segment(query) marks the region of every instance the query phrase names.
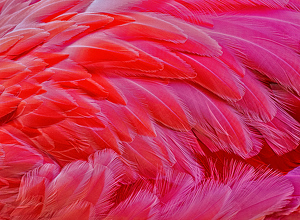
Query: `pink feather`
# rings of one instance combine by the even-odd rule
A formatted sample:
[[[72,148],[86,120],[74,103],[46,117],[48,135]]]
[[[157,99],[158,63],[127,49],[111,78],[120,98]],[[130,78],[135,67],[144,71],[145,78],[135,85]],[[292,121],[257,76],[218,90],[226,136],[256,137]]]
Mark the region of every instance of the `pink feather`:
[[[299,169],[300,157],[300,23],[299,2],[295,0],[230,0],[226,1],[200,0],[0,0],[0,219],[54,219],[58,220],[77,219],[225,219],[298,219],[300,207]]]

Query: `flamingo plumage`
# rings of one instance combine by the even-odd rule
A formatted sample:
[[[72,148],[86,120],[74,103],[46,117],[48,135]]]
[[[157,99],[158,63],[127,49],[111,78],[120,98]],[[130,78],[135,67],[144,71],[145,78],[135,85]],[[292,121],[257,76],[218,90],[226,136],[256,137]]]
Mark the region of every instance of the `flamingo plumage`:
[[[296,0],[230,0],[226,1],[204,0],[23,0],[1,0],[0,8],[0,219],[32,220],[37,219],[87,219],[224,219],[300,219],[300,190],[300,123],[300,2]]]

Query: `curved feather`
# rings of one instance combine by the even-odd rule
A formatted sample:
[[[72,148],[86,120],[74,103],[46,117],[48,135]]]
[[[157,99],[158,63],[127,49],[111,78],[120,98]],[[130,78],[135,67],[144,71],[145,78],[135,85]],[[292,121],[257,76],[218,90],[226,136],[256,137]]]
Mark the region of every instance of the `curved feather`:
[[[222,98],[227,100],[236,101],[240,99],[244,96],[244,89],[243,85],[241,81],[230,68],[227,67],[223,62],[218,59],[211,58],[191,55],[179,54],[183,59],[193,67],[197,74],[198,75],[194,78],[190,80],[200,85],[214,93]]]
[[[264,74],[272,80],[278,82],[287,88],[298,93],[299,91],[298,85],[299,73],[299,68],[297,60],[299,59],[298,55],[282,43],[282,38],[272,37],[277,35],[269,35],[267,31],[279,32],[281,26],[275,26],[270,30],[264,30],[260,28],[254,28],[253,25],[241,26],[237,21],[238,18],[228,17],[227,19],[225,16],[223,20],[217,19],[215,21],[215,31],[213,35],[222,42],[229,45],[244,60],[245,64],[249,66],[249,68],[257,70]],[[289,22],[288,17],[287,19],[281,18],[283,23],[285,22]],[[238,28],[225,28],[229,25],[234,26]],[[250,14],[249,20],[253,21]],[[255,20],[255,16],[253,16],[253,20]],[[265,19],[268,19],[267,15]],[[243,33],[249,33],[246,35]]]
[[[173,83],[172,87],[183,101],[191,112],[191,114],[197,123],[194,127],[199,133],[198,138],[202,141],[206,139],[201,139],[201,136],[206,137],[213,143],[207,146],[214,151],[218,149],[224,149],[228,151],[232,151],[244,157],[252,151],[252,143],[250,139],[250,134],[242,118],[227,105],[223,102],[215,98],[211,95],[200,90],[192,86],[185,84],[178,84]],[[200,102],[196,100],[202,100]]]
[[[275,116],[277,112],[277,109],[275,101],[273,99],[271,91],[269,90],[261,83],[259,81],[255,75],[249,71],[246,71],[246,73],[242,80],[244,84],[245,90],[245,94],[242,99],[234,104],[240,112],[241,111],[244,115],[248,116],[253,120],[258,121],[262,121],[267,122],[272,120]]]

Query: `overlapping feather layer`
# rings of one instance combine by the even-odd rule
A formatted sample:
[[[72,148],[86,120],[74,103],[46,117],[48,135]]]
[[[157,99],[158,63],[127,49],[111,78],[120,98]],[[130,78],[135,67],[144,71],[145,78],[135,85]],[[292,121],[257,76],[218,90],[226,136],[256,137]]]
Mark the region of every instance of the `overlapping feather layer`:
[[[179,0],[147,1],[125,0],[1,0],[0,5],[0,211],[1,219],[205,219],[286,219],[299,217],[299,175],[300,111],[300,58],[299,54],[300,36],[300,9],[298,1],[277,0],[229,1]]]

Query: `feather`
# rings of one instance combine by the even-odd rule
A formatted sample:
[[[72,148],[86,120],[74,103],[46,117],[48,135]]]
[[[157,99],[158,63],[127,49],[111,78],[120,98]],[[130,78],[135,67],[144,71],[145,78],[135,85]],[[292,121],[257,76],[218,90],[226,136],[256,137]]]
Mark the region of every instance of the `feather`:
[[[54,26],[52,30],[52,37],[51,35],[49,36],[50,40],[46,42],[43,46],[41,50],[52,51],[58,50],[56,49],[62,47],[66,44],[69,44],[75,41],[80,35],[85,33],[88,29],[89,28],[88,26],[78,25],[69,25],[73,23],[65,22],[62,22],[58,23],[54,22]],[[62,30],[62,28],[64,29],[66,30]],[[45,48],[47,49],[43,49],[43,48]]]
[[[30,147],[25,145],[26,146],[18,145],[6,144],[1,147],[1,149],[5,153],[5,157],[1,159],[1,176],[5,178],[21,178],[28,170],[33,169],[43,164],[43,158],[41,154],[40,154],[35,150]]]
[[[213,97],[213,96],[187,84],[181,84],[175,83],[171,85],[175,92],[183,101],[187,107],[191,112],[192,117],[196,120],[197,124],[193,127],[199,132],[198,138],[202,141],[201,136],[209,138],[211,145],[207,145],[212,151],[216,151],[219,149],[223,149],[227,151],[232,151],[241,156],[244,157],[252,151],[252,145],[249,133],[244,121],[233,109],[221,101]],[[197,98],[191,98],[193,97],[199,97]],[[196,100],[202,100],[200,102]]]
[[[127,101],[125,97],[122,93],[113,83],[109,81],[109,79],[99,74],[94,74],[93,76],[92,74],[92,79],[96,82],[108,92],[108,95],[107,100],[109,100],[111,102],[118,104],[126,105]]]
[[[17,109],[19,104],[21,100],[18,98],[12,95],[3,95],[3,93],[0,97],[0,106],[1,110],[0,117],[1,118],[13,112]]]
[[[18,121],[24,125],[25,126],[33,128],[37,128],[51,125],[59,122],[65,119],[66,116],[64,114],[57,112],[57,109],[53,108],[50,103],[43,102],[43,104],[36,109],[30,113],[18,118]]]
[[[193,78],[197,75],[190,66],[174,53],[166,48],[155,44],[150,42],[143,41],[137,40],[139,41],[131,41],[130,43],[133,49],[139,53],[137,59],[126,62],[111,62],[103,63],[100,67],[104,68],[108,68],[107,73],[110,74],[112,73],[120,75],[131,76],[146,76],[162,78]]]
[[[282,110],[278,110],[276,115],[273,120],[267,123],[253,122],[254,127],[255,127],[259,130],[266,141],[275,153],[280,155],[294,149],[299,145],[300,141],[299,134],[300,130],[300,126],[298,122],[293,119],[289,114]]]
[[[277,112],[277,108],[275,103],[272,98],[272,94],[270,90],[266,88],[263,84],[259,82],[255,75],[248,70],[242,80],[244,84],[245,90],[245,94],[242,99],[234,104],[238,110],[242,112],[244,115],[249,116],[252,120],[257,121],[262,121],[267,122],[272,120],[275,116]]]
[[[136,0],[130,0],[122,1],[118,0],[112,1],[105,1],[100,5],[99,0],[94,1],[88,9],[88,11],[104,11],[108,12],[110,11],[117,12],[129,10],[136,7],[141,10],[154,11],[158,11],[166,13],[170,11],[173,12],[171,9],[175,6],[179,9],[175,16],[182,12],[182,8],[187,7],[190,11],[186,14],[192,14],[193,11],[199,11],[201,14],[236,10],[239,9],[255,7],[260,7],[281,8],[285,6],[288,2],[287,0],[269,0],[265,1],[257,0],[251,1],[251,2],[243,0],[231,0],[226,3],[214,0],[192,0],[174,1],[170,0],[156,1],[150,1],[148,0],[140,2]]]
[[[51,78],[55,81],[69,81],[87,79],[85,78],[90,78],[91,75],[83,68],[77,64],[70,60],[64,60],[64,61],[59,63],[48,69],[48,71],[50,71],[54,72],[54,73]]]
[[[26,173],[23,177],[20,184],[20,191],[18,195],[17,201],[18,205],[16,209],[12,212],[11,216],[15,218],[34,219],[39,217],[43,208],[45,189],[53,179],[59,174],[60,168],[56,165],[48,163],[50,164],[45,164]]]
[[[64,13],[53,18],[49,20],[50,21],[46,23],[51,23],[53,21],[66,21],[73,17],[74,16],[78,14],[77,12],[68,12]]]
[[[235,14],[233,19],[233,16],[224,16],[221,22],[224,25],[230,24],[236,26],[241,30],[247,31],[249,35],[245,37],[248,38],[256,35],[266,39],[270,39],[272,42],[276,42],[282,45],[288,46],[293,49],[297,52],[298,48],[298,42],[299,34],[297,30],[299,29],[299,19],[295,12],[283,10],[277,10],[276,13],[272,10],[267,10],[262,13],[259,10],[250,12],[245,12],[242,14]],[[243,36],[242,32],[235,31],[236,35]],[[240,24],[244,24],[241,26]]]
[[[136,129],[135,128],[131,128],[127,125],[133,121],[131,119],[126,116],[125,112],[126,110],[120,106],[116,106],[109,103],[104,102],[100,102],[99,105],[101,105],[101,109],[107,120],[108,124],[112,131],[114,131],[119,139],[122,141],[130,142],[133,141],[135,134]]]
[[[88,13],[82,13],[74,16],[69,20],[72,21],[76,22],[77,25],[79,25],[89,26],[88,32],[94,31],[103,27],[109,24],[114,21],[114,18],[107,15],[96,14]]]
[[[203,152],[199,145],[197,140],[194,136],[192,132],[182,132],[170,131],[163,127],[156,126],[156,129],[159,135],[153,141],[161,148],[162,152],[172,158],[173,168],[181,172],[185,172],[189,174],[196,180],[202,179],[203,172],[202,167],[196,162],[195,157],[195,153],[203,154]]]
[[[249,2],[250,1],[240,0],[231,0],[226,3],[215,0],[211,0],[207,1],[200,0],[195,4],[195,8],[198,8],[208,12],[232,10],[233,9],[239,9],[257,6],[275,8],[281,8],[285,6],[288,2],[287,0],[270,0],[264,1],[256,0]],[[191,4],[194,2],[191,0],[185,0],[183,1],[187,4]]]
[[[162,172],[172,166],[172,158],[169,158],[169,155],[164,155],[163,149],[160,149],[154,141],[149,138],[144,138],[138,135],[132,143],[123,143],[124,151],[123,157],[127,160],[132,162],[136,166],[138,171],[142,176],[146,176],[148,178],[155,178],[158,170],[162,170]]]
[[[167,48],[159,46],[153,43],[142,41],[135,41],[130,43],[147,53],[161,60],[164,66],[163,70],[157,72],[156,74],[158,77],[167,78],[177,78],[181,79],[188,78],[193,78],[197,75],[196,74],[192,68],[175,54],[168,50]]]
[[[1,67],[1,79],[10,78],[16,74],[17,73],[22,71],[27,67],[19,63],[10,61],[11,60],[9,60],[4,59],[0,61]]]
[[[152,83],[145,80],[114,79],[114,83],[121,89],[123,93],[128,94],[128,99],[133,93],[136,100],[137,98],[147,110],[148,112],[154,119],[167,126],[177,130],[188,131],[191,127],[191,123],[189,114],[185,110],[184,106],[180,104],[180,102],[176,96],[167,87],[162,84]],[[158,91],[156,85],[160,85],[160,89]],[[164,116],[168,115],[168,117]]]
[[[232,193],[222,211],[215,217],[216,219],[222,216],[223,219],[233,218],[240,219],[256,219],[269,214],[275,210],[279,211],[288,203],[288,199],[293,191],[293,188],[290,182],[285,178],[278,176],[270,176],[270,174],[267,170],[263,173],[256,173],[252,168],[239,164],[237,164],[224,171],[225,174],[224,179],[228,181],[227,184],[231,187]],[[233,210],[232,207],[236,207]]]
[[[126,40],[133,40],[150,39],[170,42],[175,43],[183,43],[187,40],[187,36],[185,35],[183,31],[173,24],[168,22],[161,19],[155,18],[142,13],[138,14],[137,13],[133,14],[129,14],[130,17],[134,18],[135,21],[124,25],[118,26],[114,28],[109,29],[106,33],[115,35],[119,38]]]
[[[62,32],[63,32],[72,26],[73,28],[75,23],[76,22],[66,21],[51,21],[53,22],[43,23],[38,26],[42,29],[43,29],[49,33],[47,40],[48,41],[54,37]],[[47,46],[47,43],[46,44]]]
[[[230,69],[219,60],[217,59],[205,57],[190,55],[180,54],[178,55],[193,67],[197,74],[198,75],[194,78],[190,80],[200,85],[226,100],[236,101],[241,99],[244,94],[244,88],[242,83],[240,79],[235,75],[231,69]]]
[[[34,110],[38,108],[43,102],[43,101],[37,99],[30,97],[32,98],[27,98],[26,100],[22,100],[18,106],[17,110],[16,111],[16,116],[19,116],[24,115],[30,113]]]
[[[199,55],[211,57],[212,56],[218,56],[222,55],[222,50],[220,46],[217,41],[216,41],[203,31],[195,26],[189,24],[181,21],[178,19],[174,19],[173,17],[165,16],[161,16],[161,19],[163,19],[171,23],[176,24],[183,32],[187,37],[186,41],[178,43],[176,43],[160,42],[164,45],[172,49],[172,50],[176,50],[187,53],[191,53]],[[159,15],[153,14],[153,16],[157,16]]]
[[[71,59],[77,62],[82,65],[86,65],[91,64],[94,62],[113,61],[126,61],[134,59],[138,57],[138,52],[128,47],[120,42],[110,41],[111,40],[106,40],[99,38],[93,38],[89,36],[84,38],[72,45],[67,48],[64,52],[69,53]]]
[[[150,219],[154,219],[158,218],[159,214],[158,203],[157,197],[148,192],[140,191],[139,193],[133,194],[124,201],[121,202],[117,207],[113,209],[105,219],[126,219],[124,218],[139,219],[143,220]]]
[[[202,173],[201,168],[196,162],[193,157],[193,150],[199,148],[198,144],[195,139],[193,139],[189,133],[185,134],[174,132],[164,133],[165,129],[158,126],[156,127],[157,133],[157,137],[153,138],[149,138],[138,136],[130,143],[123,143],[124,148],[124,152],[123,157],[128,160],[132,162],[136,167],[141,175],[145,176],[149,178],[155,178],[159,171],[163,174],[169,172],[170,168],[180,171],[184,171],[189,173],[195,178],[199,179]],[[188,146],[185,146],[185,143],[188,143]]]
[[[148,53],[146,53],[142,50],[136,47],[134,47],[131,45],[127,45],[132,47],[134,50],[138,52],[138,56],[136,59],[130,60],[126,62],[118,61],[114,61],[102,62],[97,64],[97,67],[99,67],[102,69],[108,69],[105,71],[109,73],[111,72],[119,74],[117,75],[134,76],[143,76],[162,77],[161,71],[162,69],[163,71],[164,67],[163,61],[162,61]],[[163,74],[166,75],[168,74]]]
[[[155,132],[150,116],[146,113],[144,107],[138,104],[134,105],[127,105],[126,107],[122,106],[111,105],[103,103],[101,103],[101,108],[103,113],[107,118],[110,124],[116,131],[121,141],[127,141],[131,142],[133,139],[136,133],[147,136],[156,136]]]
[[[95,0],[97,1],[93,1],[91,5],[88,7],[87,11],[90,12],[109,12],[107,13],[114,12],[118,12],[124,8],[132,6],[135,3],[139,1],[137,0],[127,0],[123,1],[117,0],[112,1],[108,0],[101,1],[99,0]]]
[[[286,88],[294,91],[298,93],[300,84],[297,80],[299,79],[299,68],[297,60],[299,59],[298,55],[274,37],[267,37],[271,35],[264,29],[262,30],[257,27],[257,31],[253,26],[247,27],[249,26],[241,27],[235,18],[229,17],[230,18],[223,17],[224,20],[216,19],[214,29],[212,35],[221,42],[230,46],[244,61],[249,68],[257,70],[264,74],[272,80],[278,82]],[[277,26],[272,27],[272,32],[278,32]],[[236,28],[224,28],[230,24]],[[282,22],[286,22],[289,20],[285,20]],[[247,32],[247,35],[242,34]],[[257,36],[254,38],[250,36]],[[276,36],[275,34],[270,36]],[[280,55],[284,53],[284,56]],[[251,17],[248,19],[252,20]]]
[[[42,95],[42,97],[49,101],[53,104],[58,107],[63,111],[68,111],[76,109],[78,106],[76,102],[72,98],[66,91],[56,87],[57,86],[53,86],[45,84],[46,87],[47,85],[47,92]]]
[[[40,215],[46,217],[53,214],[59,216],[59,213],[63,213],[61,217],[73,214],[73,209],[67,208],[77,203],[87,203],[96,206],[96,211],[99,217],[100,213],[105,213],[108,208],[112,205],[110,201],[113,191],[117,189],[117,184],[120,178],[120,173],[122,170],[122,164],[115,155],[111,155],[108,151],[98,152],[91,156],[90,157],[88,162],[80,161],[74,162],[64,167],[61,171],[49,184],[45,191],[45,206]],[[94,187],[98,187],[97,194],[93,193],[93,189],[97,189]],[[105,159],[105,164],[100,160]]]
[[[33,95],[39,94],[43,92],[42,86],[32,83],[28,82],[27,82],[20,82],[20,87],[22,88],[20,92],[19,90],[18,97],[19,97],[23,99],[27,98]]]
[[[92,206],[89,202],[83,201],[77,201],[60,210],[54,213],[51,219],[56,220],[68,220],[70,219],[79,218],[83,220],[89,220]]]
[[[85,92],[87,94],[93,97],[103,98],[107,98],[108,96],[108,92],[101,86],[96,82],[93,80],[89,78],[88,78],[84,80],[81,80],[77,83],[78,87],[79,88]]]
[[[166,211],[165,212],[164,219],[172,219],[176,218],[178,219],[199,218],[207,220],[213,219],[220,210],[225,202],[228,198],[231,191],[228,186],[223,186],[220,184],[213,182],[206,182],[201,185],[201,188],[196,188],[195,190],[191,190],[188,194],[181,198],[175,198],[182,201],[170,201],[165,207]],[[179,204],[183,202],[180,206]]]
[[[268,210],[265,212],[271,212],[271,210],[279,210],[287,204],[287,200],[293,191],[293,188],[286,178],[275,176],[270,177],[267,172],[259,175],[250,167],[239,164],[231,164],[229,169],[225,165],[224,170],[224,177],[225,182],[221,182],[213,179],[208,180],[200,185],[193,186],[193,184],[187,188],[171,198],[168,202],[164,204],[163,211],[164,219],[172,219],[176,218],[181,219],[193,218],[197,217],[203,219],[256,219],[267,213],[262,213],[261,209]],[[251,211],[246,210],[251,206]],[[220,174],[216,175],[222,178]],[[267,193],[266,196],[261,196]]]
[[[45,41],[45,40],[49,35],[49,33],[37,28],[29,28],[25,29],[19,29],[11,32],[5,35],[5,37],[15,37],[19,36],[23,37],[7,52],[7,55],[12,56],[16,56],[29,50]]]
[[[4,39],[4,37],[0,39],[0,53],[6,52],[8,50],[12,47],[20,40],[24,37],[21,36],[13,36],[9,37],[5,37]]]
[[[285,90],[278,85],[272,84],[271,86],[273,93],[274,94],[278,104],[280,105],[280,107],[287,111],[291,116],[299,122],[300,122],[299,111],[300,113],[300,98],[297,96],[288,91]]]
[[[28,9],[27,13],[24,13],[22,20],[18,25],[19,29],[21,27],[27,27],[25,26],[34,22],[49,19],[50,21],[50,19],[63,13],[69,9],[73,7],[81,1],[82,0],[69,0],[65,1],[53,0],[47,0],[45,1],[40,1],[24,9]]]
[[[299,177],[299,168],[295,168],[286,175],[287,179],[289,179],[289,181],[291,181],[294,187],[294,195],[300,196],[300,186],[298,181]]]

